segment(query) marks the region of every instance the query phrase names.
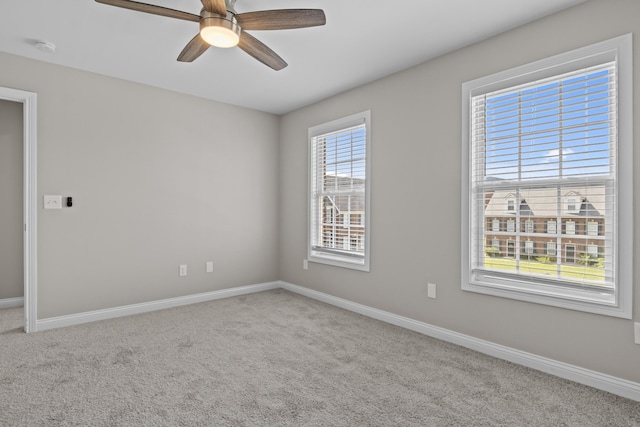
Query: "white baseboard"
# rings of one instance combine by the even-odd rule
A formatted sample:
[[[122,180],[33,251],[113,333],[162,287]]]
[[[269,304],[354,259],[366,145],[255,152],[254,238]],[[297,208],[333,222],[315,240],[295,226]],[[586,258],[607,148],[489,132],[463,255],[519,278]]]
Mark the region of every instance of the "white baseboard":
[[[379,320],[470,349],[559,377],[625,397],[640,402],[640,383],[630,381],[533,354],[472,337],[442,328],[336,297],[286,282],[279,282],[280,287],[295,293]]]
[[[0,299],[0,309],[7,308],[20,307],[24,305],[24,298],[22,297],[16,297],[14,298],[10,298]]]
[[[267,283],[244,286],[209,292],[143,303],[129,305],[93,311],[38,320],[37,320],[34,332],[75,325],[96,321],[110,319],[164,309],[236,296],[280,288],[280,282],[269,282]]]
[[[76,314],[37,320],[34,331],[39,331],[120,317],[208,301],[281,288],[332,305],[429,336],[524,366],[634,400],[640,402],[640,384],[630,381],[547,358],[462,334],[439,327],[360,304],[286,282],[276,281],[197,294]],[[23,298],[0,300],[0,308],[23,305]]]

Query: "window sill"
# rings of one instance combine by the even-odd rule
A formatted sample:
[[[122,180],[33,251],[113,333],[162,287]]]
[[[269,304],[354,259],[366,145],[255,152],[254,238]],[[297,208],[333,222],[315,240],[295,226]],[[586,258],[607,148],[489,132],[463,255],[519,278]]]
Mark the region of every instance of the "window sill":
[[[510,281],[491,282],[473,278],[468,281],[463,281],[461,290],[529,302],[597,314],[628,319],[631,319],[631,311],[629,307],[620,306],[615,299],[614,293],[606,292],[589,291],[577,289],[569,289],[553,286],[546,286],[520,281]]]
[[[348,257],[333,254],[329,254],[315,251],[308,256],[308,261],[311,262],[335,266],[345,268],[368,272],[370,271],[367,257],[358,258]]]

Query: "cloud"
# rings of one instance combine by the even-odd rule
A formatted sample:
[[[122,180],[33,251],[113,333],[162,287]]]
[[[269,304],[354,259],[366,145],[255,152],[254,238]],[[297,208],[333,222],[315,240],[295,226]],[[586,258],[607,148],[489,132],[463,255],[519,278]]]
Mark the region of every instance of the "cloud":
[[[557,162],[559,159],[560,154],[560,150],[558,149],[553,149],[548,152],[544,157],[545,157],[545,163]],[[562,157],[563,161],[567,161],[567,156],[574,153],[574,151],[570,149],[567,148],[562,150]]]

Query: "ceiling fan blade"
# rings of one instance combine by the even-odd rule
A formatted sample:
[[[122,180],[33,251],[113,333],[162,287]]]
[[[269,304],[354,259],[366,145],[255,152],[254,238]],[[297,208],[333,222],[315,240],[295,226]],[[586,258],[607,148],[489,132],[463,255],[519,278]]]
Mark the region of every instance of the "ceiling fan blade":
[[[193,14],[181,11],[154,5],[128,0],[95,0],[96,2],[137,11],[163,16],[173,18],[196,22],[200,22],[200,16]]]
[[[270,10],[242,13],[235,16],[241,27],[246,30],[276,30],[302,28],[325,25],[326,19],[323,9],[284,9],[282,10]]]
[[[201,0],[205,10],[215,13],[222,16],[226,16],[227,13],[225,0]]]
[[[199,32],[185,47],[179,55],[177,60],[181,62],[192,62],[204,53],[210,46],[201,38]]]
[[[285,68],[288,64],[272,50],[263,43],[246,32],[242,31],[238,45],[238,47],[254,58],[277,71]]]

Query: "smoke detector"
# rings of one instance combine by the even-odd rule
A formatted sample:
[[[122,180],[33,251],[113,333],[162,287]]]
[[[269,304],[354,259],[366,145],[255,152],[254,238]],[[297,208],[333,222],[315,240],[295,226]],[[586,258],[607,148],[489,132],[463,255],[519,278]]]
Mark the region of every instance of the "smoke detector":
[[[55,52],[56,47],[53,43],[45,41],[36,41],[35,43],[35,47],[41,51],[49,53],[51,53]]]

